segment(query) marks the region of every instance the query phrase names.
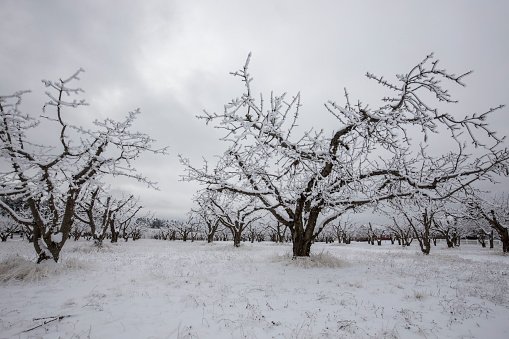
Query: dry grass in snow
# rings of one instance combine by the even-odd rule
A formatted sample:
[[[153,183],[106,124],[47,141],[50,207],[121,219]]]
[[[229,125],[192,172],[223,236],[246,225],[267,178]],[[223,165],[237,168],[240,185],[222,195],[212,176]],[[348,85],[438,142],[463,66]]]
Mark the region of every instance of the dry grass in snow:
[[[246,244],[234,249],[231,243],[172,242],[152,240],[142,240],[97,248],[86,242],[67,242],[59,264],[36,265],[31,245],[20,240],[0,244],[0,338],[509,338],[509,256],[473,245],[463,246],[459,249],[433,248],[429,256],[421,255],[418,247],[400,248],[395,245],[371,246],[364,243],[353,243],[347,246],[334,244],[314,244],[311,259],[291,260],[291,244],[277,245],[272,243]]]

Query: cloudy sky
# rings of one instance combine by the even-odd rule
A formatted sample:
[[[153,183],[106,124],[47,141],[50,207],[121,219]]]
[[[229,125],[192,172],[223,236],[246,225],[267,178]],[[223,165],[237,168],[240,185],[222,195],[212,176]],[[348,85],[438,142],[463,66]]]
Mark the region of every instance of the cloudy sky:
[[[56,79],[70,75],[80,68],[85,69],[80,85],[86,92],[84,96],[90,105],[87,109],[90,119],[110,117],[120,119],[129,111],[139,107],[142,111],[137,127],[157,140],[157,147],[169,146],[169,156],[143,157],[136,167],[160,185],[160,192],[151,191],[134,182],[122,188],[140,196],[144,205],[162,218],[184,218],[191,205],[191,199],[198,186],[178,180],[183,171],[176,155],[183,154],[199,165],[203,156],[209,160],[224,150],[225,145],[217,141],[219,133],[195,118],[203,109],[220,112],[227,101],[242,94],[242,85],[228,73],[242,67],[249,52],[253,53],[251,68],[256,91],[294,94],[301,91],[303,121],[321,129],[320,120],[327,115],[322,105],[328,100],[343,102],[344,87],[348,89],[351,98],[378,106],[377,86],[363,77],[367,71],[387,77],[406,72],[433,51],[445,69],[458,74],[474,69],[473,74],[466,79],[467,88],[453,88],[452,92],[461,102],[452,109],[464,113],[480,112],[502,103],[509,104],[509,19],[509,2],[501,0],[414,1],[266,0],[190,0],[98,1],[3,0],[0,24],[0,75],[0,94],[9,94],[16,90],[30,89],[34,92],[24,100],[26,109],[38,115],[44,101],[42,79]],[[497,113],[492,122],[502,134],[507,134],[509,128],[508,109]]]

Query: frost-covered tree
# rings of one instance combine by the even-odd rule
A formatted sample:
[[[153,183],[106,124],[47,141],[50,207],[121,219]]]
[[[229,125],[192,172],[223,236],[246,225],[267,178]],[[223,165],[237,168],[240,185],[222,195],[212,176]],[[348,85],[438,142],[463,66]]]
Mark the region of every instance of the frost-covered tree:
[[[331,223],[330,226],[335,236],[339,243],[343,242],[345,244],[350,244],[355,232],[358,227],[354,223],[350,222],[349,218],[347,218],[344,221],[340,219],[337,223]]]
[[[197,227],[193,221],[189,219],[185,221],[179,220],[168,220],[170,234],[169,240],[176,240],[175,236],[176,237],[185,242],[185,241],[190,240],[194,241],[196,236],[197,231]]]
[[[8,238],[14,234],[15,233],[21,230],[20,224],[16,222],[13,218],[8,215],[1,215],[0,213],[0,239],[2,242],[6,242]]]
[[[460,239],[461,237],[460,228],[458,227],[457,220],[454,216],[447,212],[443,212],[443,216],[434,218],[432,225],[432,231],[446,240],[447,246],[450,248],[460,245]]]
[[[464,218],[476,221],[477,225],[482,229],[484,234],[490,234],[491,232],[490,228],[495,231],[496,231],[502,244],[504,254],[509,252],[509,197],[506,195],[496,198],[483,198],[478,194],[472,194],[463,200],[464,214]]]
[[[191,216],[201,227],[203,231],[207,238],[207,242],[209,243],[213,242],[216,232],[220,229],[221,225],[219,219],[214,212],[214,206],[212,201],[217,197],[217,193],[206,190],[201,190],[194,198],[194,202],[196,203],[197,207],[192,208],[191,212]]]
[[[78,203],[75,212],[75,217],[80,221],[87,224],[96,244],[101,245],[104,239],[109,235],[113,243],[118,241],[119,235],[123,237],[126,241],[129,236],[128,228],[131,224],[133,219],[142,207],[133,195],[127,196],[117,199],[103,190],[102,186],[92,186],[87,189]]]
[[[143,152],[164,153],[165,149],[153,149],[153,140],[146,135],[132,130],[132,125],[140,110],[131,111],[123,121],[116,121],[109,119],[102,121],[95,121],[93,129],[86,129],[72,124],[68,109],[87,106],[86,101],[76,98],[83,90],[73,85],[82,71],[81,69],[68,78],[55,81],[43,81],[48,90],[49,101],[43,106],[43,116],[39,118],[23,113],[20,106],[22,98],[28,91],[23,91],[0,97],[0,158],[2,162],[0,173],[0,197],[21,198],[27,203],[30,213],[26,216],[19,214],[7,204],[0,200],[0,206],[16,221],[32,229],[34,247],[38,257],[38,262],[48,259],[58,261],[61,250],[69,236],[74,220],[74,212],[86,186],[101,176],[108,175],[129,177],[152,186],[151,182],[132,167],[132,161],[139,157]],[[40,144],[36,142],[36,134],[41,128],[40,122],[44,120],[44,131],[48,144]],[[49,140],[54,137],[53,143]]]
[[[392,216],[393,223],[386,228],[395,236],[397,240],[399,245],[404,246],[402,247],[408,246],[412,243],[413,239],[414,230],[412,228],[410,224],[403,222],[399,221],[396,217]]]
[[[129,206],[124,208],[118,216],[117,220],[118,226],[118,232],[119,236],[123,238],[127,242],[130,237],[134,241],[142,238],[147,228],[144,224],[134,219],[140,210],[141,210],[142,206],[138,205],[138,201],[134,202],[133,200]]]
[[[185,180],[198,181],[217,191],[227,191],[255,198],[279,221],[291,229],[294,256],[309,256],[311,245],[324,227],[349,210],[360,211],[365,207],[398,197],[409,197],[418,193],[437,200],[452,195],[474,182],[506,170],[509,153],[499,147],[502,140],[487,126],[486,119],[502,105],[481,114],[456,116],[442,111],[432,103],[435,96],[441,109],[444,104],[455,102],[446,89],[442,87],[442,80],[463,86],[463,79],[468,73],[457,76],[438,67],[438,62],[431,54],[405,74],[397,75],[395,83],[369,73],[367,77],[386,88],[392,95],[384,98],[378,107],[352,102],[346,93],[346,104],[340,105],[331,101],[325,104],[326,109],[337,121],[332,130],[314,129],[312,125],[303,133],[298,129],[301,110],[301,93],[289,99],[285,94],[278,96],[271,93],[269,98],[254,95],[249,68],[250,57],[242,69],[232,74],[241,79],[245,86],[245,93],[225,105],[223,113],[206,113],[200,117],[225,132],[223,140],[229,143],[228,150],[222,155],[217,167],[211,171],[206,166],[198,167],[181,157],[187,169]],[[443,154],[431,154],[427,147],[438,133],[449,136],[449,145],[442,145]],[[475,156],[466,152],[467,141],[478,147]]]
[[[90,226],[78,220],[75,220],[72,227],[70,234],[70,236],[74,241],[78,241],[81,237],[85,237],[85,239],[90,240],[92,236],[91,232],[90,231]]]
[[[239,247],[242,239],[243,233],[255,222],[261,219],[264,215],[260,213],[261,208],[256,204],[256,200],[251,197],[246,197],[242,195],[230,192],[223,192],[225,193],[215,195],[213,199],[211,199],[211,205],[213,209],[213,212],[223,226],[230,231],[232,236],[235,247]]]
[[[276,220],[275,222],[266,222],[265,224],[267,232],[269,235],[271,241],[278,243],[284,243],[286,238],[286,233],[288,229],[288,226],[283,224],[280,222]]]
[[[404,229],[406,223],[412,229],[413,235],[418,242],[423,254],[428,255],[431,249],[431,243],[433,236],[432,226],[438,213],[443,212],[431,200],[421,199],[394,199],[391,203],[392,208],[396,214],[399,214],[400,218],[394,218],[393,221],[397,228]]]
[[[387,229],[385,225],[372,224],[374,223],[369,222],[367,226],[368,241],[369,241],[373,246],[376,240],[378,246],[381,246],[382,239],[383,239],[385,235],[386,237]]]

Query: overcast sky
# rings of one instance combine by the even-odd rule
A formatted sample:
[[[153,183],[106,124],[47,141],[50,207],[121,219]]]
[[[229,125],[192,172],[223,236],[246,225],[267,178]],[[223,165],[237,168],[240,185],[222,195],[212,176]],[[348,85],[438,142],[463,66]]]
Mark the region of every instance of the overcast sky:
[[[44,102],[42,79],[56,79],[70,75],[80,68],[85,69],[80,85],[86,92],[83,97],[89,102],[90,119],[110,117],[120,119],[129,111],[139,107],[143,111],[136,126],[157,140],[157,147],[169,146],[169,156],[145,157],[135,167],[159,184],[161,191],[154,192],[135,182],[121,188],[141,197],[143,205],[163,218],[185,218],[197,185],[178,181],[183,169],[176,156],[181,153],[200,165],[202,156],[211,160],[214,154],[221,154],[226,145],[217,141],[220,134],[194,117],[204,110],[219,111],[232,98],[242,95],[242,84],[228,73],[242,67],[249,52],[253,53],[251,71],[256,92],[294,94],[301,91],[303,118],[319,129],[321,118],[327,116],[323,103],[332,99],[342,104],[344,88],[348,89],[351,99],[377,106],[377,86],[364,77],[367,71],[387,77],[406,72],[433,51],[443,67],[455,74],[475,70],[466,80],[467,88],[455,88],[451,91],[461,102],[452,109],[464,113],[480,112],[503,103],[509,104],[509,2],[501,0],[416,1],[258,0],[92,1],[3,0],[0,24],[0,94],[9,94],[16,90],[30,89],[34,92],[25,99],[26,108],[37,115]],[[499,112],[493,122],[500,134],[507,134],[509,128],[508,109]]]

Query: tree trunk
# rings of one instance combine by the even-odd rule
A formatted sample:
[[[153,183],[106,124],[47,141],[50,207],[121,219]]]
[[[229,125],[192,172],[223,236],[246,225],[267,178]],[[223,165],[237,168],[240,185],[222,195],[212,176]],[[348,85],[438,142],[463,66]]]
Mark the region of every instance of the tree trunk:
[[[234,247],[240,247],[241,239],[241,233],[239,232],[231,232],[235,234],[233,234]]]
[[[212,243],[214,239],[215,233],[217,230],[217,222],[215,225],[209,222],[207,222],[208,231],[207,236],[207,241],[208,243]]]
[[[509,252],[509,229],[502,225],[496,217],[495,212],[491,209],[492,219],[488,219],[493,229],[495,229],[498,233],[500,237],[501,243],[502,241],[503,250],[504,254]],[[492,239],[490,239],[490,247],[491,245]],[[493,231],[492,229],[492,233],[493,235]]]
[[[430,251],[430,242],[429,238],[427,239],[423,239],[423,245],[425,246],[421,246],[421,248],[422,252],[426,255],[429,255]]]
[[[47,231],[47,227],[41,217],[34,201],[30,199],[28,202],[36,223],[33,225],[33,239],[34,247],[38,256],[37,263],[40,263],[45,260],[52,259],[56,262],[58,262],[61,250],[71,231],[73,224],[74,209],[76,203],[74,195],[77,195],[77,191],[70,192],[66,202],[65,212],[60,222],[60,227],[56,229],[56,234],[59,234],[59,238],[57,242],[53,231],[50,227]],[[58,223],[58,219],[52,222]]]
[[[485,236],[485,232],[483,230],[479,232],[478,238],[478,242],[481,244],[482,248],[485,248],[486,246]]]
[[[309,239],[303,235],[298,235],[293,237],[293,257],[309,257],[310,255],[310,250],[312,243],[312,239]]]
[[[119,236],[118,232],[117,232],[114,230],[113,229],[111,236],[111,243],[117,243],[118,241],[118,236]]]
[[[305,232],[303,226],[300,222],[297,226],[296,224],[293,229],[291,229],[292,233],[293,251],[293,257],[310,257],[310,249],[313,241],[313,237],[314,225],[308,224]]]
[[[115,226],[116,214],[113,214],[113,215],[109,221],[111,236],[111,243],[118,243],[119,231],[116,231]]]
[[[504,253],[508,253],[509,251],[509,233],[507,228],[503,228],[505,229],[501,230],[500,235]]]
[[[454,242],[447,236],[445,237],[448,248],[453,248],[454,246]]]

